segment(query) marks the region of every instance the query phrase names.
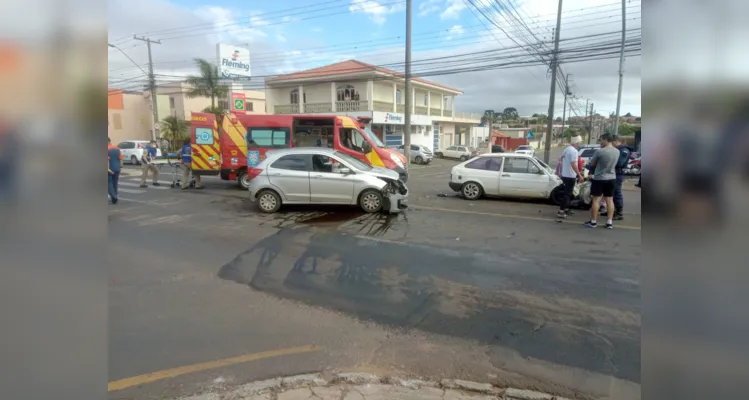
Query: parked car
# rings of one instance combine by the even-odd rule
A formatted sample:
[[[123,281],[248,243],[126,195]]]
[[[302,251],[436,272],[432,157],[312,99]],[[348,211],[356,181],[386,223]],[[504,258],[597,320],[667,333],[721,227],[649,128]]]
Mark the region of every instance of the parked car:
[[[250,198],[262,212],[271,213],[278,211],[283,204],[325,204],[358,205],[366,212],[371,213],[382,211],[396,213],[407,207],[408,190],[395,171],[385,168],[371,166],[355,158],[334,149],[313,147],[309,148],[296,148],[268,151],[266,157],[257,166],[248,168]]]
[[[411,144],[410,147],[410,159],[412,163],[419,164],[429,164],[433,160],[434,156],[431,150],[426,147],[427,146]],[[404,148],[405,145],[401,145],[396,147],[397,150],[405,155]]]
[[[535,150],[532,146],[528,145],[521,145],[516,148],[515,153],[520,154],[526,154],[532,156],[536,155],[535,154]]]
[[[595,153],[600,147],[601,146],[596,146],[598,147],[592,147],[580,148],[579,151],[579,156],[583,161],[583,165],[587,165],[588,164]]]
[[[479,153],[477,149],[474,149],[467,146],[458,145],[456,146],[451,146],[443,150],[435,152],[435,156],[439,158],[447,158],[460,159],[462,162],[478,155]]]
[[[465,199],[474,200],[487,196],[548,199],[555,204],[560,204],[563,187],[561,180],[550,167],[537,158],[525,154],[511,153],[490,153],[464,162],[452,168],[449,186],[452,190],[460,192]]]
[[[130,163],[134,165],[140,165],[140,161],[143,154],[144,149],[148,147],[150,141],[144,140],[130,140],[121,142],[117,145],[121,152],[123,156],[123,160]],[[161,151],[157,146],[157,157],[161,157]]]

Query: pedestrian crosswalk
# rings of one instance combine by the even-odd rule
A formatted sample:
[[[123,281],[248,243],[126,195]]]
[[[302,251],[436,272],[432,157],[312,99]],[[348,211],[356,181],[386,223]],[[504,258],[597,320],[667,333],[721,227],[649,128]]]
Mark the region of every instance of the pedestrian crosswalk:
[[[162,186],[153,186],[149,183],[148,188],[140,188],[139,178],[130,178],[130,181],[126,180],[120,180],[119,185],[118,192],[122,193],[137,194],[142,194],[151,189],[158,190],[169,190],[171,182],[167,183],[161,183]]]

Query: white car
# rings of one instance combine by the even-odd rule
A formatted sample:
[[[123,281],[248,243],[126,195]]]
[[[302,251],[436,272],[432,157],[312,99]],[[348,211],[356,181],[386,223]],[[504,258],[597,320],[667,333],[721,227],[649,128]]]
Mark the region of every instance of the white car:
[[[525,154],[509,153],[489,153],[464,162],[452,168],[449,187],[456,192],[460,192],[465,199],[474,200],[487,196],[548,199],[555,204],[559,204],[563,189],[561,180],[550,167],[537,158]]]
[[[468,146],[460,145],[450,146],[446,149],[435,152],[435,156],[439,158],[450,158],[459,159],[463,161],[467,160],[479,154],[479,151]]]
[[[123,161],[128,162],[134,165],[139,165],[143,152],[149,145],[149,141],[143,140],[130,140],[121,142],[116,146],[120,149],[123,156]],[[161,157],[161,151],[157,146],[157,157]]]
[[[579,157],[583,159],[584,163],[584,166],[588,164],[595,153],[600,147],[601,146],[598,146],[594,147],[590,147],[580,148],[579,151]]]
[[[532,146],[528,145],[520,145],[515,151],[516,154],[524,154],[532,156],[536,155],[535,154],[535,150]]]

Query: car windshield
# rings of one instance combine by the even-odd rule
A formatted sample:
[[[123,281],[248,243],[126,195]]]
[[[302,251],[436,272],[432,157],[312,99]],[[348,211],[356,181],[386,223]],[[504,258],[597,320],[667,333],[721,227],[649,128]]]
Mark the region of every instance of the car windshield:
[[[519,145],[518,150],[528,150],[532,148],[529,146],[520,146]]]
[[[386,148],[385,144],[380,141],[380,140],[375,133],[371,131],[368,127],[367,128],[366,126],[362,128],[362,131],[367,137],[370,140],[374,143],[376,147],[382,148]]]
[[[335,151],[334,156],[349,164],[356,169],[364,171],[368,171],[372,169],[371,166],[353,157],[341,152]]]

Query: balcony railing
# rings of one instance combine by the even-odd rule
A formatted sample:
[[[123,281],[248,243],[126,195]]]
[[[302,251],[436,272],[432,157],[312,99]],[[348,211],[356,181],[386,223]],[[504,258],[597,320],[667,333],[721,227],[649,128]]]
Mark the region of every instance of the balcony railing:
[[[430,116],[441,116],[441,109],[437,108],[430,108]]]
[[[414,113],[420,115],[427,115],[428,108],[424,106],[415,106],[414,109]]]
[[[480,120],[482,116],[481,114],[465,112],[456,112],[455,114],[455,118],[465,119],[474,120]]]
[[[444,110],[444,112],[443,116],[448,117],[452,117],[452,110]]]
[[[276,105],[274,108],[275,113],[280,114],[294,114],[299,113],[299,105],[297,104],[288,104],[286,105]]]
[[[342,112],[368,111],[368,104],[367,100],[361,100],[357,101],[354,100],[350,101],[336,101],[336,110]]]
[[[397,113],[405,113],[405,105],[403,104],[398,104],[396,109]]]
[[[393,110],[393,103],[378,101],[374,100],[376,101],[373,101],[373,106],[374,110],[372,111],[387,112],[392,112]]]
[[[329,102],[325,103],[305,103],[304,106],[305,113],[319,113],[332,112],[332,104]]]

